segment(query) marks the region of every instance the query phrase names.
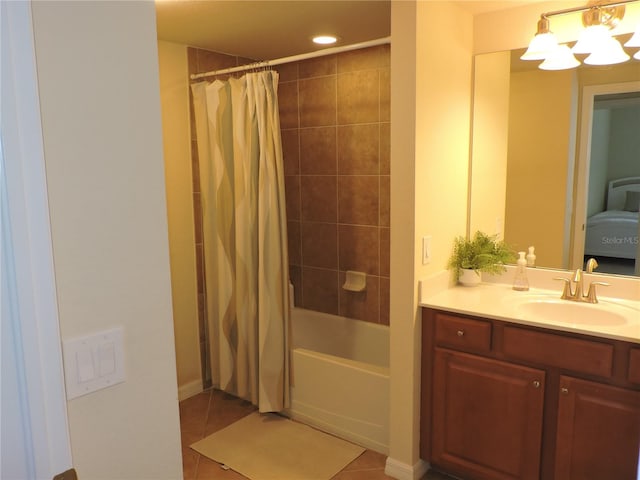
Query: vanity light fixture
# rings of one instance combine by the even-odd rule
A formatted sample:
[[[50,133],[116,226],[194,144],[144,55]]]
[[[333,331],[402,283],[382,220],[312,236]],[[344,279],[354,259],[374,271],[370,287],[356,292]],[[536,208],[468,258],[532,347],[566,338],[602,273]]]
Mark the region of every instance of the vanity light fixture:
[[[592,54],[598,45],[607,42],[612,37],[608,28],[604,25],[592,25],[585,28],[582,32],[576,44],[573,46],[572,51],[575,54]]]
[[[625,46],[630,47],[640,47],[640,24],[639,24],[636,29],[633,35],[625,44]]]
[[[622,5],[612,7],[606,6],[594,6],[582,13],[582,22],[585,27],[573,48],[573,52],[579,54],[591,54],[601,45],[607,43],[611,36],[610,30],[616,26],[624,15],[625,7]]]
[[[563,70],[577,67],[581,64],[575,57],[568,45],[564,44],[556,46],[547,56],[539,66],[540,69],[545,70]]]
[[[612,37],[610,37],[596,46],[590,54],[584,61],[587,65],[608,65],[622,63],[630,59],[630,56],[626,53],[618,40]]]
[[[634,33],[630,39],[624,44],[625,47],[636,48],[640,48],[640,23],[639,23]],[[634,58],[638,60],[640,60],[640,50],[637,51],[633,57]]]
[[[574,68],[580,65],[580,61],[575,58],[574,54],[586,54],[585,63],[591,65],[609,65],[627,61],[630,57],[624,50],[619,41],[612,36],[610,30],[616,27],[625,14],[625,4],[636,2],[640,0],[622,0],[615,2],[604,0],[591,0],[586,6],[566,9],[541,14],[537,27],[537,32],[526,51],[520,58],[524,60],[544,60],[538,67],[544,70],[560,70]],[[582,11],[582,22],[585,28],[580,35],[579,39],[571,49],[566,45],[559,45],[550,29],[549,17]],[[633,37],[625,43],[625,47],[632,48],[640,47],[640,24]],[[640,59],[640,51],[634,55],[634,59]]]
[[[314,36],[312,39],[313,42],[319,45],[328,45],[333,44],[337,42],[337,37],[330,35],[317,35],[319,36]]]
[[[634,33],[630,39],[624,44],[625,47],[634,48],[640,48],[640,23],[639,23]],[[640,60],[640,50],[637,51],[633,57],[634,58],[638,60]]]
[[[525,52],[520,58],[523,60],[544,60],[558,45],[555,35],[550,31],[548,18],[543,14],[538,22],[536,35],[534,36]]]

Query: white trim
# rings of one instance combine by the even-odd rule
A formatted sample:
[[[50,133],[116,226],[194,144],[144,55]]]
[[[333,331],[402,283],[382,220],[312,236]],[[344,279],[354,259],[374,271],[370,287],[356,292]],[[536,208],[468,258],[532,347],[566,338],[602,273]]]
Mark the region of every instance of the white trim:
[[[419,480],[425,475],[430,468],[430,464],[421,459],[415,464],[413,466],[388,457],[385,464],[385,474],[399,480]]]
[[[178,400],[182,401],[203,392],[202,382],[203,381],[199,379],[179,386],[178,389]]]
[[[23,364],[15,366],[25,378],[27,398],[22,407],[28,416],[36,478],[49,478],[70,468],[72,463],[63,375],[61,348],[47,192],[31,11],[31,2],[1,2],[3,20],[2,45],[2,138],[4,151],[10,230],[13,250],[9,252],[15,261],[15,277],[10,279],[17,287],[14,315],[7,320],[19,326]]]

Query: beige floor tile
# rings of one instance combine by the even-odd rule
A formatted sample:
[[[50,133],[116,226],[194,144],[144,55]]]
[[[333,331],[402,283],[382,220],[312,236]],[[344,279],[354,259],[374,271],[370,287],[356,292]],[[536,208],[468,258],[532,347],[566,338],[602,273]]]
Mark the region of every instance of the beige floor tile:
[[[203,392],[180,403],[179,411],[180,417],[181,431],[184,433],[202,435],[204,431],[204,426],[206,422],[209,411],[210,398],[211,396],[209,392]]]
[[[374,469],[384,469],[386,460],[386,456],[380,453],[370,450],[366,450],[365,452],[347,466],[344,470],[347,471],[351,470]]]
[[[433,470],[431,470],[427,472],[427,474],[420,480],[455,480],[455,478],[441,473]]]
[[[196,478],[196,474],[199,454],[187,447],[183,446],[182,451],[182,456],[183,472],[184,480],[193,480]]]
[[[181,435],[183,462],[183,472],[185,480],[248,480],[243,476],[232,470],[225,470],[217,463],[201,455],[189,448],[191,444],[257,410],[251,403],[216,390],[210,390],[180,402]],[[367,450],[335,476],[331,480],[385,480],[393,478],[384,474],[386,456],[371,450]],[[452,480],[452,478],[430,470],[421,480]]]
[[[382,480],[393,479],[393,477],[388,476],[384,474],[384,469],[366,469],[362,470],[344,470],[334,476],[332,480]]]
[[[247,478],[232,470],[226,470],[221,467],[221,465],[203,456],[200,456],[197,472],[196,480],[247,480]]]

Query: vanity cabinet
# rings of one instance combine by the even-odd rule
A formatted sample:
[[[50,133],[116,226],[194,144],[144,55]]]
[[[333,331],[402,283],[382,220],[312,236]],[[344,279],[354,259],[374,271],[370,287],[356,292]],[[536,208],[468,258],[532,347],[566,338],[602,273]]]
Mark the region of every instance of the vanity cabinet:
[[[435,353],[434,376],[435,394],[433,398],[433,428],[432,461],[443,466],[459,466],[466,472],[476,471],[488,477],[494,472],[499,472],[507,478],[538,479],[539,471],[544,395],[545,372],[478,356],[437,348]]]
[[[640,392],[627,390],[575,378],[562,376],[560,380],[560,394],[559,398],[556,444],[555,478],[571,480],[602,479],[636,479],[637,472],[636,465],[631,459],[638,459],[640,440]]]
[[[421,456],[437,468],[467,480],[515,479],[582,480],[597,479],[636,480],[640,442],[640,379],[638,375],[638,344],[585,336],[428,309],[423,309],[423,322],[421,432]]]

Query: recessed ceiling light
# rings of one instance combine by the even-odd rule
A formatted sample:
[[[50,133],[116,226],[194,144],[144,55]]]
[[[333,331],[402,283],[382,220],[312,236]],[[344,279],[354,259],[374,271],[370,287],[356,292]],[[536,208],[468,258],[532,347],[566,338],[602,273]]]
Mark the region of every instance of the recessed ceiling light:
[[[337,37],[328,35],[318,35],[320,36],[316,36],[312,39],[314,43],[322,45],[327,45],[331,44],[336,43],[337,39]]]

